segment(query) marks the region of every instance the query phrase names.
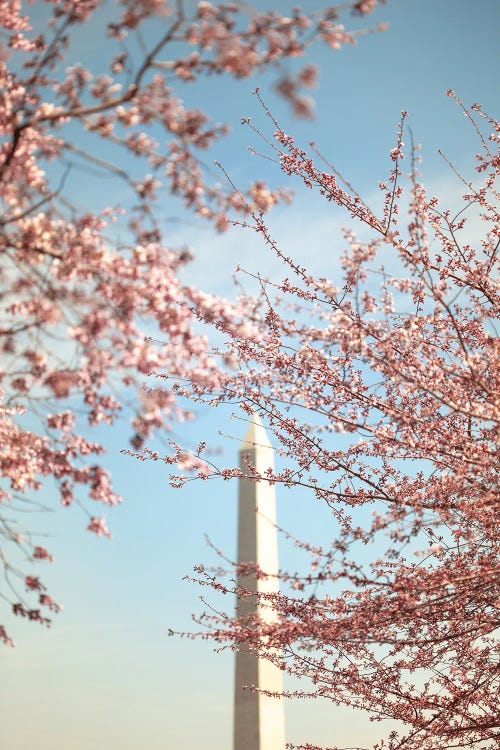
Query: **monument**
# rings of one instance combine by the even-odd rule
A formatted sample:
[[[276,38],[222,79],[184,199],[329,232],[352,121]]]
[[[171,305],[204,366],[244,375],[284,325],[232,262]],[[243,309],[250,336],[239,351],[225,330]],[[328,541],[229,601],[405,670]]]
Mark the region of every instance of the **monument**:
[[[284,699],[267,696],[245,686],[281,692],[283,688],[282,672],[278,667],[250,652],[241,643],[235,658],[234,737],[233,750],[285,750]],[[279,591],[278,572],[278,547],[277,543],[275,490],[267,481],[255,482],[242,478],[239,482],[238,532],[238,562],[255,562],[268,576],[257,579],[252,576],[238,576],[238,584],[249,591],[274,593]],[[240,469],[248,474],[245,455],[261,474],[274,465],[274,453],[263,425],[258,417],[253,416],[240,448]],[[277,617],[272,607],[249,596],[237,600],[237,610],[240,616],[256,614],[265,622],[271,622]]]

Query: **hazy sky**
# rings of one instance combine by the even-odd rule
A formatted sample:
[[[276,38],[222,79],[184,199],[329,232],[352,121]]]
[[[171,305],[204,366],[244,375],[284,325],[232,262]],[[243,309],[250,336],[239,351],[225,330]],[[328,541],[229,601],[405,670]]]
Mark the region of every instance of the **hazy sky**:
[[[170,489],[166,469],[120,455],[130,435],[125,424],[105,437],[109,450],[106,461],[126,502],[107,516],[114,540],[99,540],[84,531],[85,519],[76,507],[38,518],[36,524],[53,534],[47,543],[57,556],[56,564],[39,571],[64,609],[50,630],[15,622],[16,649],[0,650],[2,666],[0,744],[8,750],[90,750],[105,748],[164,750],[231,750],[232,655],[215,655],[208,643],[167,638],[167,628],[190,629],[190,613],[199,610],[198,589],[181,580],[197,562],[213,559],[204,541],[205,533],[231,556],[235,551],[236,484],[192,483],[182,490]],[[373,19],[390,23],[388,31],[361,39],[357,47],[335,51],[314,47],[310,58],[322,68],[314,123],[295,122],[264,81],[263,94],[284,128],[305,143],[311,140],[369,197],[388,170],[387,153],[392,146],[400,109],[408,109],[416,141],[423,144],[423,174],[436,191],[454,190],[450,174],[436,152],[440,146],[456,165],[472,175],[471,148],[474,142],[466,120],[444,92],[453,87],[467,104],[478,101],[494,114],[498,96],[500,5],[496,0],[390,0]],[[247,145],[258,145],[248,130],[239,126],[241,116],[251,116],[271,133],[252,91],[256,79],[231,82],[216,78],[202,89],[186,89],[186,97],[209,111],[215,120],[228,120],[234,131],[209,158],[219,158],[239,185],[262,176],[279,185],[285,180],[268,162],[248,155]],[[198,257],[186,276],[209,290],[231,294],[231,274],[236,264],[277,274],[276,263],[253,235],[234,230],[222,237],[195,223],[171,223],[172,245],[189,243]],[[270,222],[281,242],[299,261],[308,262],[322,275],[329,276],[333,255],[342,246],[338,228],[346,222],[334,208],[299,190],[300,204],[275,212]],[[327,745],[369,741],[371,728],[359,718],[318,701],[311,705],[296,703],[287,712],[288,739],[313,741]],[[196,423],[175,433],[192,443],[216,436],[219,429],[234,440],[219,438],[227,464],[234,461],[245,424],[229,420],[229,413],[201,411]],[[279,522],[293,533],[315,539],[321,513],[306,496],[279,497]],[[99,53],[87,35],[79,41],[83,63]],[[165,217],[182,215],[174,202],[165,205]],[[271,6],[281,10],[294,5],[281,0]],[[293,553],[283,547],[282,561],[293,560]],[[305,7],[323,5],[312,0]],[[78,188],[86,201],[84,184]]]

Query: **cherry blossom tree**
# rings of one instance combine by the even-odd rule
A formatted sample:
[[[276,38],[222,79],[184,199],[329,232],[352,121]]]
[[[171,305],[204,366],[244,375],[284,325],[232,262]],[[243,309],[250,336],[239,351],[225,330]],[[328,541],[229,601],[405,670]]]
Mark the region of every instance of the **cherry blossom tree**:
[[[276,91],[289,100],[296,115],[311,117],[311,101],[304,93],[315,84],[317,71],[310,63],[298,68],[295,75],[281,73],[280,62],[304,55],[311,43],[322,42],[334,49],[354,42],[359,31],[348,32],[340,22],[340,14],[368,15],[378,3],[374,0],[348,3],[318,11],[295,9],[288,17],[273,11],[258,13],[245,4],[154,0],[121,0],[105,5],[97,0],[61,0],[22,4],[20,0],[0,0],[0,85],[1,311],[0,512],[4,582],[0,595],[15,614],[46,624],[58,607],[31,568],[32,562],[53,558],[18,521],[27,501],[36,504],[37,492],[46,484],[63,505],[82,504],[91,533],[109,536],[104,516],[84,503],[88,500],[109,506],[119,501],[100,458],[105,446],[89,438],[87,426],[115,423],[121,414],[132,411],[132,444],[136,450],[151,433],[192,416],[163,383],[143,390],[146,374],[162,368],[206,383],[219,369],[205,338],[193,331],[193,308],[224,309],[236,332],[244,325],[235,308],[182,284],[178,275],[191,254],[168,246],[154,204],[161,188],[178,198],[178,202],[222,231],[226,228],[228,212],[246,214],[256,209],[266,211],[289,194],[257,180],[244,191],[224,190],[212,182],[203,165],[202,155],[227,133],[226,126],[212,123],[207,112],[184,105],[180,89],[201,84],[209,75],[246,79],[270,68],[277,71]],[[82,64],[74,47],[83,31],[91,24],[93,29],[107,24],[107,39],[91,67]],[[82,202],[67,187],[76,174],[87,180],[89,174],[113,179],[114,190],[88,191]],[[166,340],[161,349],[144,338],[152,329]],[[127,192],[129,197],[110,203],[109,194]],[[12,643],[3,625],[0,634],[5,643]]]
[[[244,335],[229,329],[222,317],[214,322],[226,332],[226,344],[218,351],[234,368],[220,375],[217,388],[197,382],[177,386],[182,393],[202,402],[238,404],[248,420],[257,414],[273,432],[282,467],[259,474],[249,462],[246,477],[300,490],[307,513],[307,496],[324,504],[330,519],[332,543],[321,546],[283,534],[307,555],[307,568],[300,573],[282,569],[280,594],[257,594],[236,586],[237,566],[227,560],[215,568],[198,567],[197,582],[225,593],[260,597],[278,613],[273,623],[207,608],[200,621],[206,626],[200,635],[222,646],[245,647],[273,661],[300,683],[288,696],[327,698],[333,703],[367,711],[374,723],[373,750],[434,750],[446,748],[497,748],[500,739],[498,638],[499,552],[498,500],[499,341],[494,324],[499,315],[498,252],[500,239],[498,179],[500,127],[477,103],[468,109],[449,91],[478,135],[479,145],[473,179],[457,174],[464,200],[458,208],[429,194],[419,178],[417,147],[403,147],[407,113],[403,112],[387,180],[380,183],[381,209],[372,208],[318,153],[303,149],[274,122],[274,141],[268,141],[282,170],[339,207],[357,229],[344,230],[345,249],[333,279],[319,278],[285,254],[258,211],[242,224],[257,233],[283,263],[287,277],[278,282],[260,278],[261,296],[246,302],[250,319]],[[233,467],[222,469],[205,460],[201,448],[191,469],[203,479],[240,477],[245,472]],[[181,465],[179,448],[165,459]],[[172,477],[174,485],[186,482],[186,474]],[[254,576],[266,576],[266,571],[253,567]],[[382,729],[385,719],[391,721],[391,731]],[[308,742],[301,750],[318,750]]]

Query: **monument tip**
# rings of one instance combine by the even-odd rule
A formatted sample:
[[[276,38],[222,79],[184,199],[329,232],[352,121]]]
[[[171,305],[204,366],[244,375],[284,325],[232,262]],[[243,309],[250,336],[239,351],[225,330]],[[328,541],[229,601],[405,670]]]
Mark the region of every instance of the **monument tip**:
[[[272,448],[267,432],[259,416],[254,413],[251,418],[246,432],[240,447],[240,451],[262,448]]]

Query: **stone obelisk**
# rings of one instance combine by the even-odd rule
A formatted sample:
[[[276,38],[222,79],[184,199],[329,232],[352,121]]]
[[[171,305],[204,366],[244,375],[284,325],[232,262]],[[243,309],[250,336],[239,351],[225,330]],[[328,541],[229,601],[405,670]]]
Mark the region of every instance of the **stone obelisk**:
[[[275,665],[249,652],[242,643],[236,653],[234,719],[234,741],[233,750],[285,750],[285,732],[283,699],[270,697],[251,689],[252,686],[280,693],[283,688],[282,672]],[[276,507],[274,487],[265,481],[255,482],[241,478],[239,483],[238,534],[238,562],[255,562],[268,576],[257,579],[252,576],[239,576],[238,585],[250,591],[274,593],[278,591],[278,552],[276,524]],[[263,424],[257,416],[253,417],[240,448],[240,467],[244,473],[249,473],[244,459],[246,455],[260,474],[274,465],[273,451]],[[244,597],[237,601],[237,612],[241,616],[256,614],[265,621],[271,622],[276,616],[271,606],[259,603],[252,597]]]

